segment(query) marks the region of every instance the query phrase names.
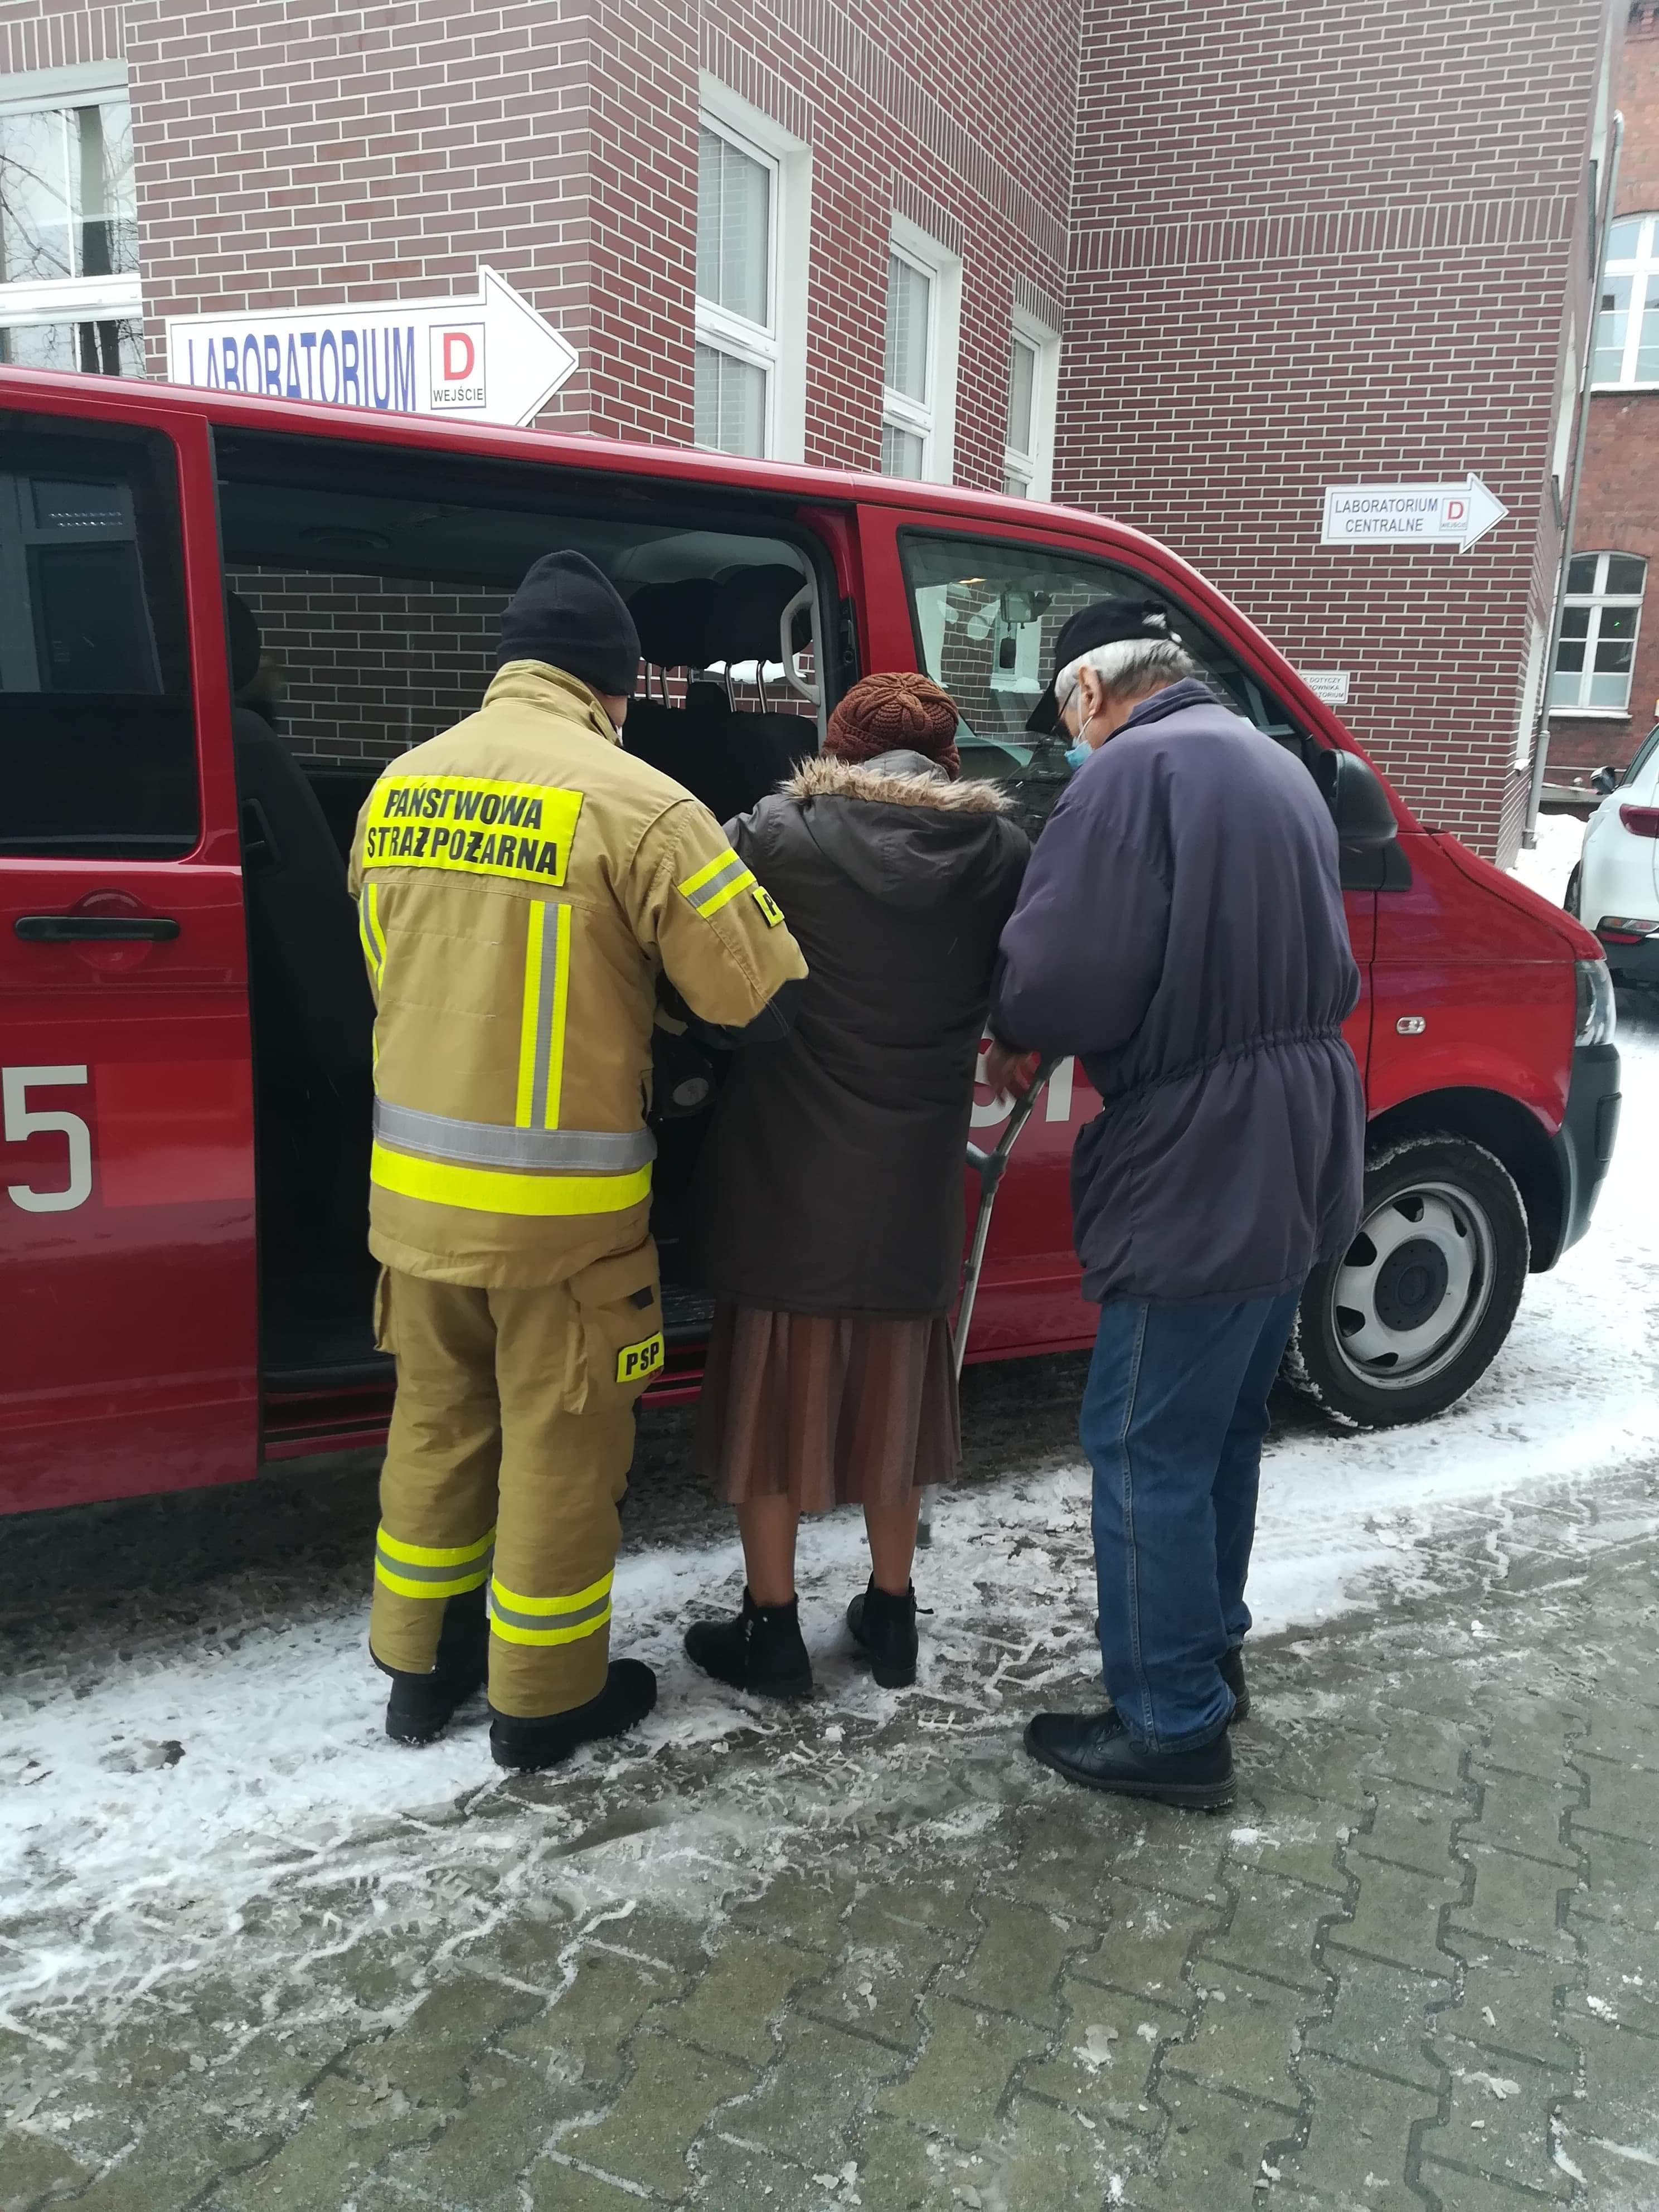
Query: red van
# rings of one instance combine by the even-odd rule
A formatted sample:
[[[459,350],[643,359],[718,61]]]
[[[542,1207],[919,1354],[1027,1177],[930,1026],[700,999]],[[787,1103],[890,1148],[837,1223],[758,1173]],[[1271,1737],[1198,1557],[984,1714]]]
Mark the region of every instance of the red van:
[[[371,1344],[365,1220],[372,1023],[343,863],[356,811],[381,763],[473,709],[484,687],[503,599],[541,552],[579,545],[611,574],[635,610],[648,665],[627,740],[729,816],[817,746],[825,711],[861,671],[924,667],[960,702],[967,771],[1006,780],[1035,823],[1065,779],[1055,746],[1029,743],[1024,726],[1058,626],[1082,603],[1116,594],[1164,602],[1224,697],[1308,764],[1346,827],[1346,907],[1365,990],[1347,1031],[1366,1079],[1374,1138],[1365,1224],[1344,1259],[1310,1285],[1292,1358],[1293,1378],[1346,1418],[1389,1423],[1440,1409],[1471,1385],[1504,1338],[1528,1269],[1548,1268],[1584,1230],[1611,1152],[1619,1104],[1610,994],[1599,945],[1579,924],[1413,817],[1273,648],[1192,569],[1150,538],[1091,515],[904,482],[129,382],[0,371],[0,1503],[13,1510],[244,1479],[266,1461],[373,1443],[385,1428],[392,1375]],[[981,1359],[1083,1346],[1093,1334],[1070,1246],[1066,1158],[1093,1094],[1064,1066],[1020,1143],[1000,1200],[972,1337]],[[702,1132],[696,1115],[661,1122],[655,1212],[673,1332],[661,1395],[695,1389],[707,1304],[677,1273],[677,1212]]]

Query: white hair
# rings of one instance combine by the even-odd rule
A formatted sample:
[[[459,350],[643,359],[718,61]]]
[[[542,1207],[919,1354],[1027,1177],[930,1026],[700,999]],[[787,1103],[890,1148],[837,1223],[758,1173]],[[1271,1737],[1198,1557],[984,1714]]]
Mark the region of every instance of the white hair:
[[[1097,674],[1109,695],[1117,697],[1137,696],[1200,674],[1200,666],[1178,640],[1168,635],[1116,641],[1096,647],[1068,663],[1056,676],[1054,690],[1057,708],[1063,708],[1077,687],[1081,670],[1088,667]]]

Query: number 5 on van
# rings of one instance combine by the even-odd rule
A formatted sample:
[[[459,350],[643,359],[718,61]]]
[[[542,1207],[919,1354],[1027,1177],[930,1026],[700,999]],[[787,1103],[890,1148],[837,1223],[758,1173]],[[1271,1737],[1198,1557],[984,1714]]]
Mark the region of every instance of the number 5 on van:
[[[0,1098],[3,1102],[4,1139],[9,1144],[21,1144],[33,1136],[50,1133],[64,1135],[68,1141],[68,1182],[61,1188],[41,1190],[27,1182],[8,1184],[8,1197],[22,1211],[37,1213],[68,1212],[84,1205],[93,1190],[93,1156],[90,1128],[82,1116],[62,1109],[31,1109],[27,1102],[30,1089],[87,1085],[89,1077],[86,1065],[8,1067],[0,1071]]]

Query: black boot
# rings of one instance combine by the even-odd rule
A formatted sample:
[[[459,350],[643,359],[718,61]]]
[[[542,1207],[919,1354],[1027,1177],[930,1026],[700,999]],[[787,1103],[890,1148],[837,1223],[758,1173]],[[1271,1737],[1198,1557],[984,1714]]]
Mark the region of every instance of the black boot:
[[[881,1686],[891,1688],[908,1686],[915,1683],[919,1643],[916,1624],[917,1607],[913,1584],[901,1598],[879,1589],[872,1576],[865,1593],[850,1601],[846,1623],[856,1644],[871,1658],[873,1677]]]
[[[642,1721],[655,1706],[657,1685],[654,1673],[641,1662],[623,1659],[611,1663],[605,1686],[597,1696],[579,1707],[544,1717],[508,1716],[491,1709],[491,1753],[497,1765],[523,1771],[539,1771],[561,1763],[585,1743],[623,1735]]]
[[[1232,1727],[1249,1718],[1251,1701],[1244,1669],[1242,1645],[1229,1647],[1219,1662],[1219,1670],[1224,1681],[1234,1697],[1234,1709],[1228,1724]]]
[[[813,1686],[811,1662],[799,1631],[797,1597],[784,1606],[758,1607],[745,1587],[741,1610],[734,1620],[697,1624],[687,1632],[684,1648],[695,1665],[716,1680],[741,1691],[783,1698],[809,1695]]]
[[[1233,1804],[1236,1794],[1231,1746],[1224,1733],[1194,1749],[1167,1753],[1155,1751],[1130,1737],[1115,1708],[1103,1712],[1089,1714],[1037,1714],[1028,1725],[1024,1741],[1030,1754],[1070,1781],[1100,1790],[1152,1800],[1188,1809],[1220,1810]]]
[[[410,1746],[427,1745],[442,1734],[457,1709],[484,1686],[487,1678],[489,1633],[484,1586],[447,1601],[433,1671],[424,1674],[393,1668],[376,1658],[374,1662],[392,1681],[386,1717],[386,1732],[393,1741]]]

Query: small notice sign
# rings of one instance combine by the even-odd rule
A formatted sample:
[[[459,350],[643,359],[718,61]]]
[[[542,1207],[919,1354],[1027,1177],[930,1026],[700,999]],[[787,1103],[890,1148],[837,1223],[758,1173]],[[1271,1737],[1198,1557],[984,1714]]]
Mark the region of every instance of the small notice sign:
[[[1322,702],[1334,706],[1345,706],[1349,702],[1351,675],[1346,670],[1303,670],[1297,672],[1301,679]]]

